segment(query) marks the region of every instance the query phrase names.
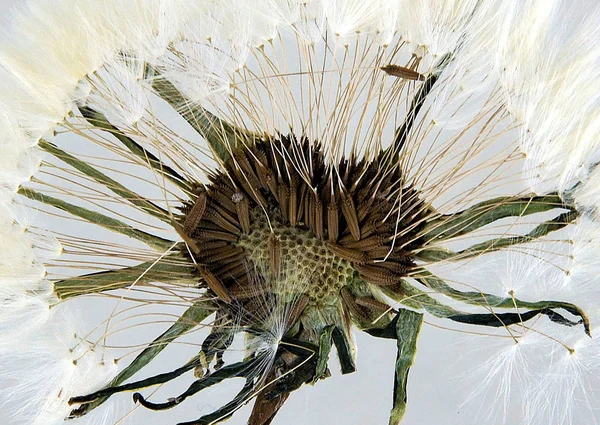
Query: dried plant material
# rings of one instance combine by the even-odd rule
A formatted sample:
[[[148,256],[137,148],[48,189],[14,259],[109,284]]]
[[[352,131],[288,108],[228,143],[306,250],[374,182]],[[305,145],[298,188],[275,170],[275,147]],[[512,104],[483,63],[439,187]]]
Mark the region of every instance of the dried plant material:
[[[393,76],[408,80],[425,81],[425,76],[414,70],[398,65],[391,64],[380,68],[389,75]]]

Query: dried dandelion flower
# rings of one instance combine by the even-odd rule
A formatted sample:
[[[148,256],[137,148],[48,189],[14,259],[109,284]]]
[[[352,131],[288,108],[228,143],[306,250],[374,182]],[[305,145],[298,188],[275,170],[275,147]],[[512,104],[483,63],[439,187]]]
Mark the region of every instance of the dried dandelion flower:
[[[568,8],[559,2],[401,1],[322,1],[59,0],[31,1],[16,16],[0,52],[1,191],[0,352],[8,389],[2,397],[17,424],[146,422],[139,413],[168,410],[159,423],[210,424],[230,419],[257,425],[306,422],[303,418],[275,418],[291,393],[312,383],[316,389],[330,379],[335,356],[344,375],[356,371],[355,328],[396,348],[395,374],[385,378],[394,392],[373,410],[390,410],[389,423],[439,423],[433,412],[410,409],[416,384],[427,394],[427,383],[408,380],[422,326],[454,337],[476,383],[472,394],[486,405],[468,419],[488,423],[594,423],[599,418],[596,403],[600,348],[591,335],[597,318],[599,254],[598,195],[600,59],[597,16],[561,21]],[[226,401],[210,399],[225,380],[239,387]],[[360,423],[379,422],[366,405],[360,405]],[[453,381],[445,394],[453,399],[466,391]],[[491,349],[479,365],[468,355]],[[319,423],[348,422],[323,416]],[[359,354],[368,358],[377,353],[366,348]],[[429,406],[442,401],[422,396]],[[233,415],[248,404],[251,412]],[[469,421],[459,416],[444,423]]]

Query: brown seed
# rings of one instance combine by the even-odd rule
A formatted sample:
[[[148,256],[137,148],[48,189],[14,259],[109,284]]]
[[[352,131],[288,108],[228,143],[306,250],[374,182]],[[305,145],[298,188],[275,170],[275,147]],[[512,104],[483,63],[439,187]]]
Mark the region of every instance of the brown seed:
[[[380,68],[389,75],[409,80],[425,81],[425,76],[411,69],[401,66],[391,64]]]
[[[243,286],[245,285],[249,285],[249,277],[247,273],[242,273],[235,275],[231,275],[230,278],[232,281],[232,283],[236,283]]]
[[[374,196],[370,196],[365,200],[361,202],[358,203],[357,212],[358,220],[362,222],[372,210],[371,208],[375,198]]]
[[[250,284],[246,285],[242,285],[239,283],[235,283],[229,288],[229,292],[232,297],[238,300],[243,300],[253,298],[259,296],[268,294],[270,292],[270,288],[266,285],[252,285]]]
[[[192,233],[194,229],[198,227],[204,215],[206,210],[207,200],[206,193],[204,192],[198,195],[195,201],[193,206],[187,214],[183,226],[183,231],[188,235]]]
[[[289,198],[290,196],[288,187],[284,185],[280,185],[278,189],[278,199],[281,212],[283,217],[287,220],[289,216],[288,213],[289,209]]]
[[[377,264],[386,269],[397,275],[403,276],[407,276],[408,269],[407,265],[396,261],[391,261],[387,260],[389,261],[385,261],[377,263]]]
[[[339,226],[339,207],[337,203],[333,202],[328,205],[327,210],[328,237],[330,242],[336,242],[338,238]]]
[[[198,239],[218,240],[232,242],[236,242],[238,239],[237,235],[232,234],[227,232],[209,229],[198,229],[195,233],[198,237]]]
[[[267,185],[272,195],[279,201],[279,196],[278,185],[275,177],[272,171],[271,170],[267,170],[267,174],[266,179]]]
[[[225,261],[234,257],[241,257],[244,251],[243,248],[230,245],[224,247],[209,251],[203,250],[201,258],[203,262],[210,263]]]
[[[174,222],[173,225],[174,228],[182,239],[189,247],[195,254],[199,254],[200,250],[194,239],[185,232],[183,227],[180,223]]]
[[[384,246],[380,247],[368,250],[367,253],[370,259],[373,260],[381,260],[389,256],[391,249],[393,254],[393,250],[388,246]]]
[[[260,182],[262,188],[266,190],[269,190],[269,183],[268,179],[269,174],[268,170],[265,166],[260,163],[256,162],[255,167],[257,171],[257,176]]]
[[[341,209],[350,231],[355,240],[360,240],[361,234],[357,213],[351,194],[347,194],[344,192],[342,192],[342,198]]]
[[[389,286],[395,284],[399,280],[399,276],[396,275],[392,272],[382,267],[371,265],[362,265],[358,264],[354,266],[364,279],[373,284],[381,286]]]
[[[245,233],[249,233],[251,228],[249,206],[248,198],[239,192],[232,197],[232,200],[235,204],[236,210],[240,224]]]
[[[217,225],[222,228],[222,229],[231,233],[240,233],[239,222],[233,216],[225,211],[225,210],[214,205],[207,209],[205,216],[207,220]]]
[[[370,319],[360,306],[356,303],[354,295],[345,287],[342,287],[340,291],[340,295],[343,303],[345,306],[353,315],[358,316],[366,320],[370,320]]]
[[[252,167],[247,157],[242,150],[236,150],[233,154],[233,158],[234,158],[238,167],[236,175],[238,175],[240,181],[246,181],[250,186],[258,189],[261,185],[261,184]]]
[[[307,196],[308,186],[303,182],[301,182],[297,204],[298,206],[298,212],[296,216],[296,222],[306,222],[305,214],[307,215],[306,210],[307,212],[306,205],[306,198],[311,195]]]
[[[244,180],[240,182],[243,188],[248,195],[258,204],[264,208],[268,205],[265,199],[261,193],[259,189],[259,185],[253,186],[249,185],[247,181]]]
[[[281,255],[281,245],[278,240],[275,234],[271,233],[269,237],[268,243],[269,247],[269,255],[270,267],[272,275],[275,279],[278,279],[280,275]]]
[[[316,235],[319,239],[323,239],[323,204],[318,194],[314,193],[314,217],[313,221],[314,225],[314,231]]]
[[[355,264],[364,264],[368,259],[367,255],[364,252],[357,250],[340,246],[341,245],[329,242],[328,246],[330,250],[340,257]]]
[[[297,321],[308,304],[310,299],[307,295],[303,294],[299,298],[294,304],[287,319],[287,329],[291,328]]]
[[[293,173],[290,179],[289,206],[288,211],[290,226],[295,227],[296,226],[298,213],[298,194],[297,179]]]
[[[229,245],[227,242],[223,241],[209,241],[211,242],[205,241],[201,241],[201,251],[204,252],[224,247]]]
[[[312,193],[308,189],[304,196],[304,221],[306,226],[311,230],[315,231],[314,226],[314,197]]]
[[[207,192],[209,196],[212,201],[212,203],[217,204],[224,208],[228,211],[232,213],[236,211],[234,203],[230,200],[233,194],[228,194],[229,191],[223,191],[215,189],[212,189]]]
[[[368,309],[377,311],[381,313],[389,310],[389,306],[386,304],[373,298],[367,297],[357,297],[355,301],[357,305],[368,308]]]
[[[239,276],[248,272],[248,270],[246,266],[243,262],[238,259],[234,259],[231,263],[227,264],[224,266],[219,268],[219,275],[225,277],[223,278],[228,278],[234,276]]]
[[[232,302],[232,299],[228,292],[226,288],[218,278],[207,268],[203,266],[197,265],[196,266],[202,277],[212,291],[222,300],[228,303]]]
[[[367,219],[367,222],[362,226],[362,230],[361,234],[364,239],[374,233],[381,233],[385,234],[393,230],[388,222],[382,222],[380,219],[376,218],[374,219]]]
[[[383,235],[376,235],[361,239],[358,241],[351,241],[344,243],[341,239],[339,243],[343,243],[347,247],[363,251],[368,251],[376,249],[382,247],[387,242],[389,238]]]
[[[267,156],[263,150],[259,149],[253,149],[253,155],[248,158],[253,162],[254,168],[263,188],[268,189],[267,181],[268,165],[268,161]]]

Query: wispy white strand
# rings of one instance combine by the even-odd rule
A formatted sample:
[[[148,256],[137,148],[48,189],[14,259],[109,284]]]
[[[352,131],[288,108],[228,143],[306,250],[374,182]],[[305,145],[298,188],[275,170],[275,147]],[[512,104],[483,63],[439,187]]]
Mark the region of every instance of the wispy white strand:
[[[488,8],[497,9],[498,5],[487,4],[473,0],[464,1],[450,0],[427,0],[423,1],[401,0],[399,5],[398,30],[402,37],[417,47],[421,48],[429,55],[436,57],[453,52],[464,42],[468,33],[472,31],[480,32],[490,25]]]
[[[571,332],[571,336],[568,340],[568,329],[563,329],[561,340],[567,340],[572,352],[566,350],[554,349],[546,343],[546,350],[541,344],[536,353],[536,378],[534,383],[528,387],[524,396],[526,411],[526,424],[539,425],[553,423],[564,425],[586,424],[597,425],[598,406],[597,401],[600,394],[600,386],[598,382],[598,363],[600,359],[600,349],[598,339],[580,335],[576,336]]]
[[[573,193],[573,198],[580,208],[584,210],[587,209],[590,214],[596,217],[600,217],[600,166],[595,165],[593,169],[585,181],[580,184]]]
[[[9,197],[11,193],[14,193],[21,182],[27,180],[39,166],[39,160],[32,142],[27,139],[13,117],[6,113],[4,108],[0,105],[0,128],[4,129],[0,135],[0,149],[2,153],[0,157],[0,190],[5,193],[0,193],[0,202],[9,200],[3,197]]]
[[[3,411],[9,413],[21,423],[36,425],[56,425],[63,424],[71,409],[67,402],[73,396],[87,393],[107,383],[116,373],[117,368],[114,359],[107,358],[101,349],[90,345],[76,334],[76,324],[81,322],[64,306],[55,307],[50,319],[49,326],[14,340],[10,350],[0,350],[0,375],[5,386],[2,391]],[[85,421],[89,424],[109,423],[105,408],[104,411],[92,416]]]
[[[526,168],[532,189],[538,191],[557,189],[561,191],[567,190],[579,180],[585,180],[589,167],[597,158],[599,127],[597,122],[600,87],[600,55],[597,46],[600,35],[597,14],[592,14],[581,21],[573,19],[576,31],[566,27],[564,3],[543,1],[533,1],[528,3],[516,4],[506,11],[507,19],[496,36],[497,42],[486,48],[495,53],[495,63],[505,95],[507,108],[522,125],[521,147],[526,156]]]
[[[145,64],[137,60],[132,60],[128,62],[124,60],[117,60],[106,64],[102,72],[98,73],[100,79],[94,89],[90,89],[85,104],[105,114],[109,122],[120,128],[128,128],[140,121],[149,106],[148,91],[144,86],[144,78]]]
[[[400,10],[400,0],[378,0],[370,2],[365,2],[354,0],[323,0],[323,6],[328,26],[335,35],[343,37],[353,36],[357,33],[364,33],[369,34],[381,44],[387,44],[391,42],[395,34],[397,19],[398,14]]]

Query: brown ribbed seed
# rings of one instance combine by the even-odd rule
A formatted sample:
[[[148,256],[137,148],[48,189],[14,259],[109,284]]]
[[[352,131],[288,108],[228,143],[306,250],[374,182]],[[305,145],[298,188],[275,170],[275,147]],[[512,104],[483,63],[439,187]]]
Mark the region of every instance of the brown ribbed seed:
[[[229,288],[229,292],[232,297],[238,300],[242,300],[249,299],[254,297],[266,295],[271,292],[271,288],[267,285],[243,285],[236,283]]]
[[[300,317],[310,300],[310,299],[307,295],[303,294],[299,298],[294,304],[287,319],[287,327],[288,329],[294,325]]]
[[[192,252],[196,254],[200,253],[200,249],[192,237],[185,232],[183,227],[180,223],[174,222],[173,225],[174,228],[185,243],[191,250]]]
[[[232,197],[232,201],[234,202],[240,225],[245,233],[250,232],[250,225],[251,227],[250,218],[249,203],[247,197],[240,192],[236,192]]]
[[[375,263],[386,269],[396,274],[397,275],[405,276],[406,275],[408,271],[408,267],[406,265],[392,260],[397,258],[393,258],[393,259],[389,261],[386,261]]]
[[[323,204],[317,193],[314,196],[315,200],[314,203],[314,216],[313,220],[314,226],[313,224],[314,231],[318,239],[323,239],[323,229],[324,231],[323,222]]]
[[[228,243],[224,241],[220,241],[216,240],[217,241],[203,241],[201,247],[201,251],[202,253],[224,247],[229,245]]]
[[[255,170],[258,178],[261,184],[264,189],[268,189],[267,178],[268,174],[268,170],[267,166],[268,162],[266,154],[261,150],[253,150],[254,155],[250,157],[253,162]]]
[[[246,180],[240,182],[243,188],[248,195],[258,204],[264,208],[265,208],[269,205],[261,193],[259,189],[259,185],[253,186],[249,184]]]
[[[224,208],[233,214],[236,210],[235,206],[231,199],[233,192],[230,194],[226,193],[229,191],[214,190],[212,189],[207,192],[209,196],[213,202],[211,203],[217,204]]]
[[[357,297],[355,300],[356,304],[360,306],[365,307],[371,310],[374,310],[381,313],[390,310],[390,307],[386,304],[373,298],[365,297]]]
[[[221,262],[219,261],[228,262],[233,260],[230,260],[234,257],[241,257],[243,254],[243,249],[233,246],[229,245],[224,247],[213,250],[207,251],[203,251],[201,258],[203,262],[210,263]]]
[[[219,275],[223,277],[236,276],[242,273],[247,273],[247,267],[241,260],[235,261],[235,260],[228,263],[219,268]]]
[[[368,259],[367,255],[363,252],[358,250],[347,248],[334,243],[328,243],[328,248],[337,255],[342,258],[352,263],[357,264],[364,264]]]
[[[308,188],[304,196],[304,220],[306,227],[314,231],[314,196]]]
[[[206,211],[207,200],[206,193],[202,191],[197,197],[194,204],[190,210],[187,214],[183,225],[183,229],[184,233],[190,235],[193,231],[200,223]]]
[[[370,320],[370,319],[360,306],[356,303],[355,298],[352,294],[346,287],[342,287],[340,291],[340,295],[342,300],[347,310],[349,310],[353,315],[358,316],[366,320]]]
[[[248,159],[244,153],[240,151],[236,151],[233,155],[234,158],[238,167],[243,173],[235,173],[237,174],[241,174],[240,180],[246,180],[251,187],[257,188],[262,186],[258,178],[255,174],[253,169]]]
[[[223,283],[207,268],[203,266],[197,265],[196,266],[202,277],[212,291],[222,300],[228,303],[232,302],[232,299]]]
[[[282,185],[278,189],[278,199],[281,212],[282,215],[286,220],[289,219],[289,199],[290,195],[288,186]]]
[[[197,239],[202,239],[219,240],[223,241],[234,242],[239,238],[235,235],[227,232],[207,229],[197,229],[194,234],[197,235]]]
[[[276,279],[278,279],[280,275],[281,255],[281,246],[275,234],[271,233],[268,240],[269,258],[270,269],[273,277]]]
[[[295,228],[297,223],[298,209],[298,191],[296,179],[293,175],[290,180],[289,203],[288,213],[290,225]]]
[[[350,231],[355,240],[359,240],[361,236],[361,232],[358,219],[357,212],[352,197],[344,192],[343,191],[342,198],[341,209]]]
[[[301,183],[297,204],[298,204],[298,211],[296,217],[296,222],[303,222],[307,227],[311,227],[306,224],[306,218],[304,218],[306,214],[307,209],[305,208],[307,203],[306,202],[307,197],[308,197],[307,193],[308,189],[306,184]]]
[[[328,237],[330,242],[335,242],[338,240],[339,226],[339,208],[338,204],[334,202],[329,204],[327,208],[327,215]]]
[[[385,243],[389,241],[389,237],[382,235],[375,235],[356,241],[344,241],[340,240],[340,243],[343,243],[346,247],[363,251],[370,251],[382,247]]]
[[[372,212],[371,208],[375,199],[374,195],[369,197],[365,201],[361,202],[358,203],[357,212],[358,220],[362,222],[369,213]]]
[[[278,185],[275,177],[272,171],[268,170],[266,177],[267,183],[267,185],[272,195],[279,201],[279,194]]]
[[[386,269],[382,267],[370,265],[360,264],[355,264],[355,268],[361,275],[364,279],[373,284],[381,286],[389,286],[394,284],[398,281],[399,277],[391,271]]]
[[[425,81],[425,76],[416,71],[402,66],[391,64],[380,68],[389,75],[409,80]]]
[[[222,229],[235,234],[240,232],[239,224],[235,218],[223,210],[219,211],[215,208],[212,207],[206,210],[205,219],[217,225],[222,228]]]

